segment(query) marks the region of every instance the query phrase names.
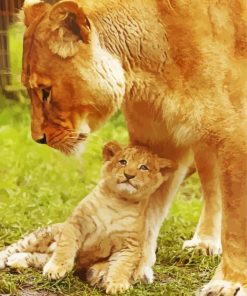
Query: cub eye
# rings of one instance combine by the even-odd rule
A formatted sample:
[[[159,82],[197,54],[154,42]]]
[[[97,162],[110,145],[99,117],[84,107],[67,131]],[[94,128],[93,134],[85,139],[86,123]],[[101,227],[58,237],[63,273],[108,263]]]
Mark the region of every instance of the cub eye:
[[[142,165],[138,168],[141,170],[145,170],[145,171],[150,169],[145,165]]]
[[[120,160],[119,162],[122,166],[126,166],[127,162],[125,159]]]
[[[44,101],[44,102],[48,100],[49,97],[51,92],[51,88],[43,88],[42,91],[42,101]]]

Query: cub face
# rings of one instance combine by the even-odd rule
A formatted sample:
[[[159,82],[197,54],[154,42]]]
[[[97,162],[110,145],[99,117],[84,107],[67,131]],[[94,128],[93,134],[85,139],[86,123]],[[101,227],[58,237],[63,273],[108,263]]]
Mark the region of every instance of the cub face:
[[[24,21],[27,28],[24,37],[22,82],[26,87],[31,98],[32,110],[32,138],[39,143],[46,144],[67,154],[79,151],[89,133],[95,130],[119,108],[125,91],[125,81],[122,67],[119,61],[103,48],[101,48],[97,33],[92,22],[76,1],[61,1],[52,6],[42,1],[36,0],[26,0],[23,9],[25,17]]]
[[[115,192],[120,194],[128,198],[143,198],[147,197],[155,191],[162,183],[168,179],[170,175],[175,169],[175,164],[170,160],[158,157],[157,155],[149,151],[145,147],[137,146],[131,146],[122,149],[117,142],[110,142],[104,146],[103,153],[103,157],[105,161],[102,171],[102,177],[109,188]]]

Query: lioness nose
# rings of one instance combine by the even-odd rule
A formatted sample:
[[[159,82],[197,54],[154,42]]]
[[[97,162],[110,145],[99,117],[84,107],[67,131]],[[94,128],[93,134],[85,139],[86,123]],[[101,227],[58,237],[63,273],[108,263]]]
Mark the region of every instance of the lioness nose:
[[[135,176],[134,175],[130,175],[126,173],[124,173],[124,175],[127,179],[128,180],[133,179]]]
[[[43,138],[37,139],[36,142],[40,144],[47,144],[46,137],[44,134]]]

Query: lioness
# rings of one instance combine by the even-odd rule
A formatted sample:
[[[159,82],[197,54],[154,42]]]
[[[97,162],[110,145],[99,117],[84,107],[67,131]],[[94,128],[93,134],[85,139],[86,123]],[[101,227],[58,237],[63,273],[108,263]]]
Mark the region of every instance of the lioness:
[[[156,191],[151,199],[147,216],[149,226],[144,253],[142,273],[155,263],[156,241],[160,227],[167,213],[171,201],[184,177],[193,152],[202,185],[205,202],[200,221],[193,239],[184,245],[199,247],[213,253],[218,253],[220,249],[220,231],[223,251],[222,261],[212,281],[202,289],[200,295],[235,295],[246,294],[244,289],[247,285],[247,214],[247,126],[247,4],[246,0],[144,0],[62,1],[52,5],[48,1],[26,0],[24,6],[24,21],[27,28],[25,32],[22,81],[28,90],[32,101],[32,135],[35,141],[48,145],[68,154],[81,150],[85,138],[110,117],[118,108],[122,109],[127,122],[130,140],[134,144],[144,144],[161,157],[166,157],[180,162],[177,171],[167,184]],[[221,203],[223,213],[221,226]]]

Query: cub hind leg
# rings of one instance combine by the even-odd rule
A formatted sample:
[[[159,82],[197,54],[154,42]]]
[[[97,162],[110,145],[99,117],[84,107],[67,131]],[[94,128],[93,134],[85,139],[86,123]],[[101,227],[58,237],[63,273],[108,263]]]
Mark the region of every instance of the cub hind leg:
[[[17,268],[26,268],[33,267],[37,269],[42,269],[44,266],[49,260],[51,256],[51,254],[39,253],[33,252],[35,253],[21,252],[19,253],[15,253],[13,254],[9,257],[7,259],[6,265],[10,267]]]
[[[102,285],[104,281],[109,267],[109,263],[108,260],[103,261],[99,262],[98,262],[92,265],[87,271],[86,278],[88,283],[92,286],[96,287],[101,288]]]
[[[7,258],[14,254],[23,252],[32,253],[36,252],[39,253],[51,253],[54,248],[54,244],[57,240],[61,231],[63,223],[54,224],[34,231],[26,236],[15,243],[7,247],[0,252],[0,269],[6,268]]]

